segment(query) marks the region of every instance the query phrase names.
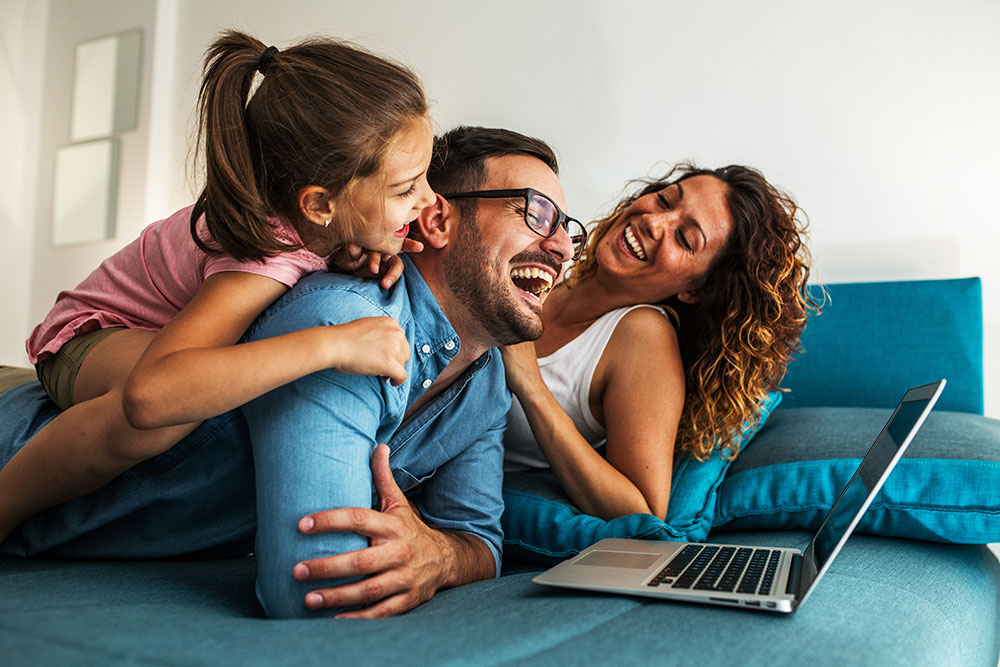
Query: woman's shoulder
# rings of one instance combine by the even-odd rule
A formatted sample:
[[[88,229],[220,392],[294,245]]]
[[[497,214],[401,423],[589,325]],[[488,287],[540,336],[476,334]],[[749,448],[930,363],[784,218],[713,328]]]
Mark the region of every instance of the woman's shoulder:
[[[650,304],[640,304],[611,311],[617,316],[617,323],[614,334],[623,333],[630,337],[635,336],[676,340],[677,317],[673,310],[668,307]]]
[[[627,309],[616,326],[595,370],[595,378],[603,396],[615,386],[619,392],[653,392],[657,398],[648,395],[646,400],[669,400],[678,395],[683,396],[684,374],[679,342],[673,323],[663,308],[638,306]]]
[[[653,365],[657,363],[657,359],[678,359],[680,354],[679,341],[674,323],[669,314],[673,312],[660,306],[646,306],[640,305],[624,309],[609,341],[606,350],[611,353],[610,358],[626,364],[631,364],[639,361]]]
[[[673,311],[662,306],[651,304],[634,304],[636,305],[625,306],[609,310],[595,320],[588,328],[588,333],[603,331],[607,337],[619,328],[626,319],[630,323],[661,320],[673,322]]]

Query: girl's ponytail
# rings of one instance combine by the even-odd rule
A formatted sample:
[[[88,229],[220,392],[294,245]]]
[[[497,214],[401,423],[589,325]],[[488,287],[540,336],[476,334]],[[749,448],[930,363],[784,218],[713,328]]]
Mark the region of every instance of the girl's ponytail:
[[[246,122],[245,105],[259,65],[266,50],[264,44],[250,36],[233,31],[227,31],[211,45],[205,56],[204,74],[199,96],[198,147],[204,149],[205,184],[191,215],[191,231],[198,246],[209,252],[224,252],[239,260],[258,260],[297,247],[284,244],[276,239],[267,217],[273,214],[259,188],[249,129]],[[204,213],[211,239],[200,238],[196,230],[196,221]],[[270,69],[275,67],[273,52],[268,51]]]
[[[427,104],[420,82],[410,70],[353,45],[317,37],[279,51],[242,32],[226,31],[207,50],[199,101],[198,150],[204,149],[205,184],[192,213],[191,226],[197,245],[209,252],[224,252],[239,260],[258,260],[303,246],[285,243],[268,220],[281,215],[301,231],[307,223],[299,211],[298,192],[310,185],[322,186],[337,203],[338,227],[327,230],[349,239],[352,225],[365,222],[355,214],[348,196],[357,181],[378,172],[392,143],[413,119],[427,114]],[[198,238],[194,224],[204,213],[211,238]]]

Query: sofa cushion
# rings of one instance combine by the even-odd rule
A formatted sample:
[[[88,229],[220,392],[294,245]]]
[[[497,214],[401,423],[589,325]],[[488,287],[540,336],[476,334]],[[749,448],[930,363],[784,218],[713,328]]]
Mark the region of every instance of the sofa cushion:
[[[784,408],[777,411],[755,439],[753,447],[735,461],[720,489],[714,523],[717,529],[733,530],[816,529],[847,483],[889,417],[889,410],[869,408]],[[981,543],[1000,542],[1000,422],[979,415],[934,410],[858,525],[858,532],[942,542]]]
[[[635,514],[608,521],[580,512],[564,494],[554,475],[550,471],[509,472],[505,474],[504,485],[505,510],[502,520],[506,556],[543,564],[555,563],[606,537],[703,541],[712,528],[718,488],[732,462],[716,450],[708,460],[701,462],[685,455],[676,463],[672,479],[669,507],[665,522],[649,514]],[[761,407],[761,419],[755,427],[744,426],[739,449],[744,450],[782,398],[782,394],[774,392],[766,397]]]
[[[801,338],[802,352],[790,365],[781,385],[791,390],[783,404],[785,408],[836,406],[894,408],[905,388],[947,377],[948,387],[941,396],[936,409],[984,414],[983,365],[982,288],[979,278],[962,279],[831,284],[826,286],[829,295],[821,314],[810,317]],[[814,296],[820,296],[818,288],[812,287]]]
[[[0,557],[0,663],[7,665],[252,666],[403,665],[744,664],[881,665],[996,665],[1000,629],[1000,565],[986,547],[855,536],[808,600],[793,616],[739,612],[732,609],[544,587],[530,582],[534,572],[524,572],[439,591],[431,600],[401,617],[371,620],[347,619],[262,620],[254,595],[255,559],[211,561],[68,561]],[[799,546],[807,536],[800,532],[733,534],[733,540],[752,545]]]

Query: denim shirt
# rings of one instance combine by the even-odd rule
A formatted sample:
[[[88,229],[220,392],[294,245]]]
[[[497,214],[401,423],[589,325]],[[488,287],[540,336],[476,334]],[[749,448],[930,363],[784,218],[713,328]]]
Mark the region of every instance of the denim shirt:
[[[501,545],[502,436],[510,400],[498,351],[490,348],[445,389],[405,421],[403,416],[459,352],[461,342],[411,260],[404,257],[404,274],[390,290],[382,290],[376,281],[320,272],[303,279],[259,317],[245,335],[245,340],[260,340],[315,326],[334,325],[369,316],[391,316],[398,321],[412,347],[405,382],[394,388],[386,379],[324,370],[285,385],[242,407],[248,425],[253,449],[257,492],[257,521],[258,595],[270,617],[303,616],[302,597],[310,590],[344,581],[312,582],[304,585],[290,579],[292,568],[299,561],[365,548],[369,537],[346,532],[304,536],[295,529],[300,518],[312,512],[346,506],[375,506],[376,502],[369,461],[376,444],[388,443],[393,477],[431,527],[472,534],[488,544],[499,572]]]

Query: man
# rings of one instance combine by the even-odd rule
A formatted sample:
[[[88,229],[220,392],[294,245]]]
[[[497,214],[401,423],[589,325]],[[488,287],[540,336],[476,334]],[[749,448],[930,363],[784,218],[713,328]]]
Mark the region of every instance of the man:
[[[436,590],[493,576],[499,571],[502,436],[509,399],[496,346],[534,339],[541,333],[541,298],[574,253],[563,213],[549,204],[565,208],[553,153],[544,143],[504,130],[460,127],[437,140],[428,180],[441,195],[413,224],[426,250],[405,260],[404,275],[392,290],[382,291],[375,281],[314,273],[263,313],[246,334],[248,340],[370,316],[395,316],[413,348],[405,382],[396,388],[383,379],[325,371],[297,380],[242,407],[245,422],[232,412],[209,421],[167,453],[144,463],[97,492],[29,519],[0,549],[6,553],[52,552],[70,556],[153,557],[184,553],[229,554],[244,551],[255,520],[250,501],[256,486],[258,596],[269,617],[297,617],[340,610],[344,616],[373,617],[401,613],[430,598]],[[47,409],[29,385],[3,396],[0,447],[21,443],[44,423]],[[256,480],[250,478],[245,442],[252,442]],[[547,194],[547,201],[523,188]]]

